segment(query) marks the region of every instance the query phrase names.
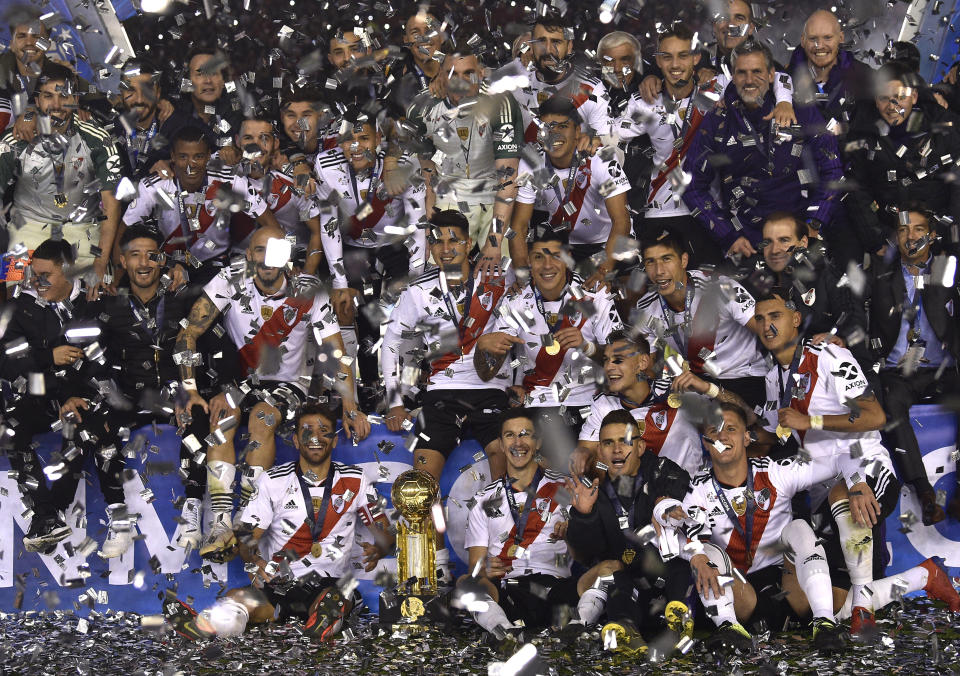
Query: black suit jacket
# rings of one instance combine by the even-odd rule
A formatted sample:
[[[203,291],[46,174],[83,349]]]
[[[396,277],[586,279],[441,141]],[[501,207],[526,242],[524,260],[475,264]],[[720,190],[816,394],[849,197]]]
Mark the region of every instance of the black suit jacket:
[[[910,300],[906,296],[906,287],[902,270],[899,252],[891,261],[883,261],[875,256],[871,268],[869,310],[869,330],[871,353],[876,360],[885,360],[898,339],[904,306],[909,306]],[[960,332],[957,325],[957,314],[960,309],[960,296],[955,284],[948,286],[927,283],[921,291],[923,311],[936,335],[955,359],[960,355]]]

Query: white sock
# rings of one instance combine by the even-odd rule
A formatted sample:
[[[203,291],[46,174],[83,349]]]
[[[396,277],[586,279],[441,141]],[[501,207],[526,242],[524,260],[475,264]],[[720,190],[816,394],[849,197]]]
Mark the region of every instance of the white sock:
[[[354,325],[344,326],[340,324],[340,332],[346,353],[350,356],[356,358],[358,351],[358,343],[356,330]]]
[[[256,485],[259,478],[265,469],[260,466],[250,466],[242,473],[240,487],[241,499],[245,505],[256,497]]]
[[[209,461],[207,465],[207,486],[211,501],[211,508],[214,513],[231,513],[233,508],[233,484],[236,473],[235,464],[224,461]]]
[[[904,572],[878,580],[872,582],[865,586],[864,592],[870,595],[872,607],[879,610],[896,600],[899,596],[922,590],[926,586],[929,576],[928,570],[922,566],[917,566]],[[838,615],[839,620],[847,619],[851,616],[853,604],[853,594],[848,594],[847,600]]]
[[[714,598],[712,591],[709,598],[700,593],[700,599],[709,617],[719,627],[725,622],[737,623],[734,601],[733,583],[721,586],[721,595],[719,599]],[[716,565],[721,576],[731,576],[732,565],[725,552],[707,542],[703,547],[703,552],[712,563]]]
[[[491,633],[495,633],[498,627],[505,629],[512,626],[504,611],[494,600],[489,594],[484,594],[484,597],[478,600],[487,602],[487,609],[483,611],[475,611],[471,613],[474,619],[482,628]]]
[[[862,607],[870,611],[874,607],[869,595],[863,587],[872,581],[873,555],[873,544],[872,529],[855,523],[850,512],[848,499],[843,499],[831,505],[831,512],[838,531],[841,546],[851,583],[852,603],[854,607]]]
[[[590,626],[596,623],[604,611],[608,596],[606,590],[601,587],[591,587],[585,591],[578,601],[577,612],[581,623],[586,626]]]
[[[216,601],[214,605],[202,613],[203,618],[211,625],[216,632],[217,636],[226,638],[240,636],[244,631],[249,619],[249,613],[244,605],[230,598],[223,598]]]
[[[810,525],[805,521],[797,519],[793,521],[785,527],[780,536],[782,543],[790,546],[793,551],[792,557],[799,585],[806,595],[814,618],[826,618],[830,619],[834,617],[831,579],[825,551],[822,545],[817,544],[816,537]]]

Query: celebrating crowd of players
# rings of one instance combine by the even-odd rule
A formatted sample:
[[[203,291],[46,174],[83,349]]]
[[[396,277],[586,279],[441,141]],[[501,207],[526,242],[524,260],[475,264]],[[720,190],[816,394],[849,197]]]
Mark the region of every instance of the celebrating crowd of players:
[[[91,516],[71,509],[87,460],[92,458],[109,511],[100,557],[115,558],[131,548],[137,519],[124,504],[124,461],[141,451],[140,426],[173,422],[181,437],[178,545],[212,560],[243,556],[253,586],[232,590],[199,615],[172,597],[164,605],[171,623],[187,637],[236,636],[250,623],[297,616],[321,639],[334,637],[356,602],[348,580],[355,543],[369,571],[394,548],[390,513],[361,469],[332,461],[340,424],[351,443],[363,443],[375,423],[409,436],[416,467],[439,479],[447,458],[465,437],[480,441],[492,481],[471,500],[466,535],[468,575],[446,581],[453,602],[500,642],[510,645],[521,627],[556,627],[573,641],[597,631],[606,649],[665,654],[688,645],[696,623],[712,629],[708,645],[750,651],[756,633],[809,620],[814,647],[831,652],[876,635],[874,612],[906,593],[921,590],[960,612],[960,598],[937,560],[887,578],[884,526],[906,484],[921,506],[908,528],[960,518],[960,492],[947,504],[930,483],[909,418],[909,406],[958,391],[957,261],[960,140],[955,71],[933,88],[920,79],[908,45],[894,45],[881,63],[865,64],[844,48],[842,23],[825,9],[810,15],[788,65],[777,65],[746,2],[731,0],[716,14],[711,36],[683,23],[662,24],[652,38],[611,31],[590,54],[577,52],[570,18],[540,11],[502,59],[488,37],[458,33],[436,9],[415,6],[403,16],[401,50],[367,23],[350,20],[329,27],[317,66],[261,84],[254,73],[235,74],[221,49],[195,47],[183,58],[181,91],[168,91],[165,66],[129,59],[118,92],[101,92],[52,55],[51,26],[22,7],[10,13],[11,49],[0,57],[0,186],[4,191],[6,301],[0,309],[0,374],[4,382],[3,444],[31,522],[26,550],[49,555]],[[63,447],[47,460],[36,455],[35,436],[60,431]],[[292,433],[298,460],[275,466],[276,435]],[[446,573],[450,557],[441,543],[436,564]]]

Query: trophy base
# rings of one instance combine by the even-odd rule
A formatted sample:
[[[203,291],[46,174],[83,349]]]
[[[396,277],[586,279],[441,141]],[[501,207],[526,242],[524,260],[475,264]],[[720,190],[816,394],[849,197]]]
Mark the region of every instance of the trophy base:
[[[414,627],[421,626],[434,626],[442,624],[448,621],[445,604],[445,597],[437,594],[411,594],[392,591],[385,591],[380,593],[379,602],[379,621],[381,625],[398,625]]]

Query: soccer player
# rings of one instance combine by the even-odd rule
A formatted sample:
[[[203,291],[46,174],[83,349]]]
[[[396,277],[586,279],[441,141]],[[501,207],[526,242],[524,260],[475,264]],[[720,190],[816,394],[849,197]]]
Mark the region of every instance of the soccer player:
[[[576,605],[576,581],[570,577],[570,565],[567,545],[562,536],[567,520],[567,510],[558,499],[565,484],[562,475],[544,469],[537,463],[542,441],[533,415],[527,408],[508,409],[502,416],[499,442],[506,457],[506,475],[488,485],[473,498],[468,518],[465,542],[469,557],[468,566],[470,574],[459,578],[455,603],[479,607],[472,614],[478,624],[501,640],[513,629],[513,621],[522,620],[523,626],[533,629],[559,625],[558,607]]]
[[[578,560],[589,566],[603,566],[603,573],[613,576],[611,583],[597,582],[584,591],[578,607],[580,621],[586,628],[595,623],[605,604],[607,621],[601,632],[605,645],[614,640],[607,635],[614,634],[617,649],[633,653],[645,651],[647,641],[666,626],[677,634],[673,643],[692,631],[689,610],[685,604],[689,589],[690,571],[686,562],[664,542],[643,538],[639,533],[652,524],[654,505],[665,497],[681,501],[687,492],[690,475],[673,461],[647,452],[640,424],[627,410],[612,410],[603,417],[599,432],[599,458],[607,469],[588,486],[579,479],[567,479],[567,489],[574,496],[566,538]]]
[[[186,327],[181,330],[174,348],[187,401],[177,409],[178,418],[198,404],[208,416],[216,442],[207,453],[207,483],[216,520],[201,549],[201,555],[219,557],[230,554],[235,543],[232,524],[232,486],[236,472],[236,455],[233,442],[242,409],[247,415],[250,441],[241,459],[250,467],[241,480],[241,493],[246,500],[254,493],[256,478],[274,462],[276,429],[291,417],[312,389],[328,389],[327,377],[334,383],[343,400],[343,424],[348,437],[362,439],[369,434],[369,421],[355,406],[352,370],[342,359],[345,351],[336,323],[328,320],[331,308],[326,293],[318,288],[317,280],[304,275],[291,279],[285,269],[290,250],[282,229],[268,226],[255,231],[246,253],[245,265],[253,269],[252,277],[227,268],[208,283],[191,310]],[[237,349],[246,392],[225,391],[207,401],[198,393],[195,374],[197,342],[222,312],[227,333]],[[308,346],[322,351],[326,358],[317,363],[329,365],[329,373],[314,375],[306,364]]]
[[[303,621],[304,632],[321,641],[329,641],[339,633],[345,620],[358,601],[341,586],[342,579],[352,575],[351,554],[360,521],[370,527],[374,543],[361,542],[365,570],[370,571],[395,545],[375,486],[359,467],[332,461],[331,456],[337,444],[336,413],[312,403],[298,410],[293,443],[299,454],[297,461],[278,465],[260,476],[256,496],[244,508],[237,531],[241,538],[240,555],[251,570],[251,586],[232,589],[199,615],[185,604],[169,596],[164,605],[164,613],[178,634],[192,640],[240,636],[248,625],[295,618]]]

